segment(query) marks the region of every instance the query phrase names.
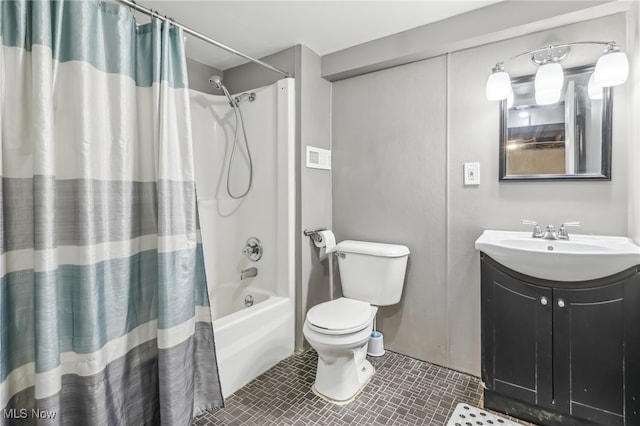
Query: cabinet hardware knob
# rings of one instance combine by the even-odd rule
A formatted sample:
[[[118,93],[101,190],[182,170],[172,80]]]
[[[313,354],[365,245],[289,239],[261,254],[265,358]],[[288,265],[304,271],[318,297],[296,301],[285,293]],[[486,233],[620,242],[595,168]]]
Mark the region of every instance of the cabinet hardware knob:
[[[558,301],[558,305],[560,308],[564,308],[565,306],[565,301],[563,299],[559,299]]]
[[[548,299],[545,297],[541,297],[540,302],[542,305],[546,306],[548,303]]]

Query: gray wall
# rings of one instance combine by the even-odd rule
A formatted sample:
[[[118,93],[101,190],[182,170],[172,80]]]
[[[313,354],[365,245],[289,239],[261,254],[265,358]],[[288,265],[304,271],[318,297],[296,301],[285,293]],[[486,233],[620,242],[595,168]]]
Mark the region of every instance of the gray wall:
[[[224,71],[224,82],[228,89],[232,93],[238,93],[269,85],[283,78],[284,76],[260,65],[249,62],[245,64],[230,68]],[[291,74],[295,76],[296,68],[296,47],[292,47],[276,53],[259,59],[273,66]]]
[[[209,77],[215,75],[222,76],[223,74],[221,70],[214,68],[191,59],[187,57],[187,68],[189,83],[189,88],[206,93],[215,94],[219,94],[208,81]]]
[[[216,75],[222,77],[224,83],[231,94],[234,94],[269,85],[285,77],[280,74],[259,65],[250,62],[223,71],[209,66],[189,58],[187,58],[187,69],[189,78],[190,88],[207,93],[222,95],[222,91],[215,89],[208,81],[209,77]],[[265,62],[293,75],[295,74],[296,62],[296,47],[292,47],[260,59]]]
[[[305,45],[298,45],[296,49],[299,67],[296,71],[296,90],[299,96],[297,128],[300,151],[298,156],[300,168],[299,192],[300,222],[299,230],[300,240],[299,263],[296,311],[296,348],[301,349],[306,346],[302,332],[302,327],[307,311],[316,304],[329,300],[329,291],[328,258],[320,259],[319,250],[309,237],[304,236],[303,231],[308,230],[331,228],[331,171],[316,169],[306,167],[306,146],[312,146],[331,150],[331,83],[321,78],[321,58]]]
[[[582,221],[581,233],[628,235],[628,146],[634,138],[627,138],[629,99],[625,87],[616,89],[614,98],[613,177],[612,182],[498,182],[498,104],[487,101],[484,94],[486,78],[495,62],[550,41],[625,40],[626,16],[620,14],[470,49],[333,83],[332,114],[333,162],[333,223],[338,239],[352,238],[375,241],[404,243],[412,250],[403,298],[398,305],[382,309],[380,326],[388,349],[479,376],[480,348],[479,259],[473,243],[484,229],[528,230],[519,224],[521,218],[531,218],[545,224],[574,220]],[[463,187],[463,162],[481,162],[481,186]]]
[[[441,57],[333,83],[333,224],[338,240],[351,239],[408,245],[410,252],[405,289],[400,304],[382,308],[378,316],[378,325],[385,335],[385,346],[392,350],[447,366],[446,269],[445,248],[446,196],[446,57]]]

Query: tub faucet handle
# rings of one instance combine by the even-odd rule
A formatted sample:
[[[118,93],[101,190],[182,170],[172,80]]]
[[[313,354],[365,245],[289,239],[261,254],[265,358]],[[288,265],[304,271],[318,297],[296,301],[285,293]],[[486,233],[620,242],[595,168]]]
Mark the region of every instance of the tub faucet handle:
[[[259,250],[257,246],[253,245],[251,246],[245,246],[242,251],[243,254],[248,256],[258,252]]]
[[[255,237],[251,237],[246,241],[245,246],[242,250],[242,254],[246,256],[250,260],[255,262],[259,260],[262,256],[263,252],[263,248],[261,243],[259,239]]]

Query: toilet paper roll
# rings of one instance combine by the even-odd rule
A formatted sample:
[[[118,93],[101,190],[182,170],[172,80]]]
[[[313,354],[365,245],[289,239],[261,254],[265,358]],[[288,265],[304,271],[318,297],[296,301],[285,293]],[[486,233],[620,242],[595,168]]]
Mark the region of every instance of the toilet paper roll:
[[[336,249],[336,241],[335,236],[332,231],[327,230],[317,232],[323,239],[319,242],[313,241],[317,247],[324,248],[325,253],[333,253]]]

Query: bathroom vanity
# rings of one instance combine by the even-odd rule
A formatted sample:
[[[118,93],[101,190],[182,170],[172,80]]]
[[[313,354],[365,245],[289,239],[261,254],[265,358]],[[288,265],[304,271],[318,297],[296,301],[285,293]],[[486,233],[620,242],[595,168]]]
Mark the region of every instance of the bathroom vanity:
[[[640,425],[640,252],[636,252],[638,264],[602,278],[566,281],[534,277],[508,267],[490,256],[491,248],[477,243],[481,258],[482,378],[485,387],[484,406],[541,425]],[[537,256],[547,255],[543,262],[560,262],[556,267],[563,267],[562,252],[573,250],[567,242],[539,241],[517,249],[531,252],[534,244],[547,247],[548,252],[528,253],[534,264]],[[505,252],[505,264],[517,255],[509,256],[511,248]]]
[[[570,284],[536,279],[507,269],[483,253],[481,257],[482,305],[482,378],[486,387],[484,398],[485,407],[544,425],[602,424],[609,425],[640,425],[640,268],[636,267],[604,279]]]

